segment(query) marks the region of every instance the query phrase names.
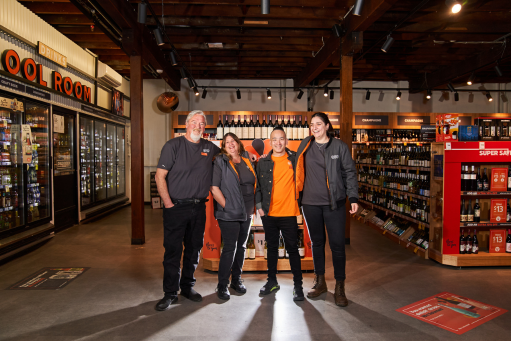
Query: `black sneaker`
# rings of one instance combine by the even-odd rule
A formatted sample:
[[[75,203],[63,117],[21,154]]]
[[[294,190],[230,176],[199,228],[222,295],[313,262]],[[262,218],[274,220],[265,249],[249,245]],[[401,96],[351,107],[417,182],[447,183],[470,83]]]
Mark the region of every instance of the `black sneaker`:
[[[260,289],[260,294],[265,295],[269,294],[274,291],[276,291],[280,289],[280,287],[276,279],[268,279],[267,283]]]
[[[155,309],[155,310],[159,311],[163,311],[168,310],[171,306],[173,304],[177,302],[178,300],[177,292],[172,292],[174,293],[166,293],[164,297],[156,304]]]
[[[304,295],[303,288],[300,286],[296,286],[298,287],[294,287],[293,294],[293,301],[303,301],[304,299]]]
[[[230,295],[227,285],[223,285],[219,284],[216,289],[217,295],[220,299],[224,300],[228,300],[230,299]]]
[[[202,296],[192,288],[182,288],[180,294],[185,297],[195,302],[199,302],[202,301]]]
[[[244,294],[248,291],[243,283],[243,280],[240,278],[236,278],[238,279],[233,279],[231,282],[230,287],[234,289],[236,292]]]

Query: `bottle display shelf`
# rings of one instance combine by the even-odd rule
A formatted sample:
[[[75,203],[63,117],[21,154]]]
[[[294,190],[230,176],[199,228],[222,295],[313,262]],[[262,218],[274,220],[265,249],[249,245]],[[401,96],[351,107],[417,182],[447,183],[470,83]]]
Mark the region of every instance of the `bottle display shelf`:
[[[413,166],[393,165],[377,165],[361,163],[356,163],[357,166],[365,167],[378,168],[382,168],[384,169],[389,168],[398,169],[413,170],[417,170],[421,171],[430,172],[431,168],[429,167],[417,167]]]
[[[494,223],[495,222],[486,221],[483,221],[479,222],[462,222],[460,223],[460,227],[509,227],[511,226],[511,222]]]
[[[418,220],[394,211],[366,201],[361,199],[359,199],[359,201],[371,206],[373,210],[373,208],[375,208],[386,212],[390,214],[412,222],[424,225],[426,227],[431,227],[428,223]]]
[[[416,194],[405,191],[398,190],[387,188],[382,187],[365,183],[361,182],[358,182],[359,185],[364,186],[370,188],[383,190],[384,191],[388,191],[394,194],[401,195],[406,195],[415,198],[419,199],[424,200],[430,199],[430,197]]]
[[[263,257],[257,257],[254,259],[245,259],[243,269],[244,272],[249,271],[267,271],[267,260]],[[219,265],[219,258],[203,258],[203,268],[212,271],[218,271]],[[314,270],[313,257],[305,257],[301,259],[301,270]],[[278,271],[291,271],[289,259],[278,259],[278,263],[277,268]]]

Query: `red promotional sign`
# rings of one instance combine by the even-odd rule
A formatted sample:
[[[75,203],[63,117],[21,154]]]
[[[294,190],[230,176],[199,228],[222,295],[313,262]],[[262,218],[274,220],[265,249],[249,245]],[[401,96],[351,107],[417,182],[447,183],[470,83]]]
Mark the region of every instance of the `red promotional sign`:
[[[460,335],[507,312],[506,310],[486,304],[460,296],[444,292],[396,310],[402,313]]]
[[[507,199],[491,199],[490,216],[490,222],[493,223],[502,223],[506,222],[507,203]]]
[[[491,182],[490,187],[491,191],[507,191],[507,182],[508,168],[492,168],[491,178]]]
[[[506,234],[505,230],[501,229],[492,229],[488,232],[490,232],[489,241],[489,253],[505,253],[506,245]]]

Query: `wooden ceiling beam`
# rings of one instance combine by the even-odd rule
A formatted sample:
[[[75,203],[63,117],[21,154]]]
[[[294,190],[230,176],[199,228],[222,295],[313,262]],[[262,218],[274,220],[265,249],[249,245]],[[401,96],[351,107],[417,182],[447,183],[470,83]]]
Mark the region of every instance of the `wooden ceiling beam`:
[[[336,19],[295,19],[253,18],[249,18],[247,17],[242,19],[233,17],[186,17],[166,16],[165,21],[166,27],[173,26],[190,26],[195,27],[199,26],[232,27],[240,27],[264,28],[262,27],[277,28],[281,27],[284,28],[317,28],[324,29],[329,28],[333,25],[338,22]],[[254,24],[244,24],[244,20],[266,21],[269,23],[264,25]],[[152,18],[147,17],[146,25],[156,25],[156,21]]]
[[[194,43],[223,43],[232,44],[237,43],[250,44],[289,45],[316,45],[321,46],[322,42],[321,37],[268,37],[246,36],[239,36],[235,37],[231,36],[180,36],[174,35],[169,37],[173,44]]]
[[[230,46],[225,46],[225,49],[242,50],[252,50],[285,51],[315,51],[319,50],[322,45],[321,44],[311,45],[288,45],[284,44],[280,45],[274,44],[275,45],[257,44],[244,44],[240,47],[239,44],[233,44]],[[173,45],[179,50],[188,50],[192,49],[201,50],[210,49],[203,43],[177,43]]]
[[[73,24],[74,25],[90,25],[94,22],[82,14],[71,15],[55,14],[45,14],[43,15],[39,15],[45,22],[51,25]]]
[[[83,13],[73,4],[71,3],[54,3],[49,1],[47,2],[27,2],[22,4],[31,11],[37,14],[70,14],[74,15]]]
[[[332,33],[331,29],[307,29],[285,28],[278,29],[262,27],[216,27],[194,28],[187,28],[171,27],[166,29],[166,31],[169,36],[173,35],[184,36],[225,36],[264,37],[313,37],[330,36]]]
[[[271,12],[274,6],[289,6],[312,7],[343,7],[348,8],[348,6],[339,0],[296,0],[292,1],[286,0],[272,0],[271,7]],[[198,4],[225,5],[233,5],[237,6],[241,4],[248,6],[257,6],[259,9],[261,5],[261,0],[246,0],[242,1],[238,0],[164,0],[165,5],[175,4],[179,5],[186,4],[194,5]],[[148,0],[155,6],[161,5],[162,1],[160,0]],[[135,4],[141,1],[139,0],[130,0],[131,3]],[[58,0],[61,1],[65,0]]]

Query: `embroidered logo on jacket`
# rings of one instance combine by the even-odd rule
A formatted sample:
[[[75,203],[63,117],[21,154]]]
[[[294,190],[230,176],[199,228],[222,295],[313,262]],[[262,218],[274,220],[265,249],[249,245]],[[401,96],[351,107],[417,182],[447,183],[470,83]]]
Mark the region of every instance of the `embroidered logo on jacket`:
[[[339,159],[339,155],[331,155],[331,159]]]

